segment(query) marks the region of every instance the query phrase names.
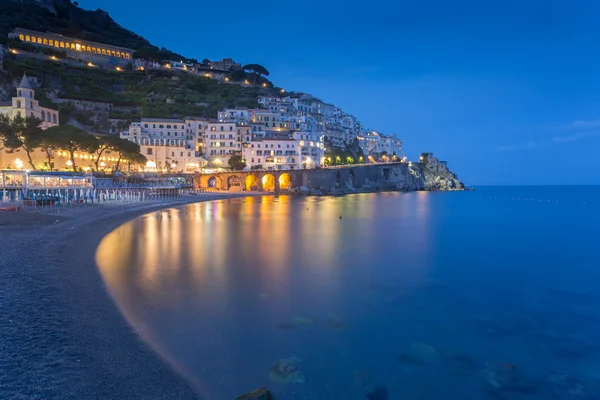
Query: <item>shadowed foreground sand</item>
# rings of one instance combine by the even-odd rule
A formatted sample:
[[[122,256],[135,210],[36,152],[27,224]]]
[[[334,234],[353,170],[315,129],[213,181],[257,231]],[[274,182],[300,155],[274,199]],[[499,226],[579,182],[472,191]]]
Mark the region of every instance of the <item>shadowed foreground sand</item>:
[[[205,200],[201,196],[134,207],[110,207],[99,209],[85,208],[68,210],[60,215],[43,215],[25,212],[0,212],[0,399],[198,399],[194,391],[136,336],[119,312],[106,291],[94,261],[95,250],[102,237],[127,220],[157,209]]]

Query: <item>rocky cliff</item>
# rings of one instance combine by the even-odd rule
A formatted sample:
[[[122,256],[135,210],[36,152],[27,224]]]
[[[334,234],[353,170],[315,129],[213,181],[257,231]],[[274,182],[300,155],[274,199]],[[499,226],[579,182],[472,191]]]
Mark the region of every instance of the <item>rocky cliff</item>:
[[[460,182],[455,174],[442,164],[438,167],[432,168],[422,163],[391,163],[385,164],[353,166],[341,168],[332,168],[302,171],[301,180],[293,179],[293,193],[307,195],[335,195],[357,193],[387,191],[455,190],[464,190],[464,185]]]

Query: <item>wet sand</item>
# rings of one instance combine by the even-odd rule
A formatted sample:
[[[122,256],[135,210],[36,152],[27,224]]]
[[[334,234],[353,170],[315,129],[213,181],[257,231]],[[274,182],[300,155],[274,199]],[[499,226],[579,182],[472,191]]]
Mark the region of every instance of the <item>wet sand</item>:
[[[206,200],[202,195],[140,206],[108,206],[104,208],[73,208],[53,215],[25,212],[0,212],[0,399],[198,399],[192,388],[150,349],[143,343],[121,315],[105,289],[94,260],[95,250],[101,238],[127,220],[158,209]]]

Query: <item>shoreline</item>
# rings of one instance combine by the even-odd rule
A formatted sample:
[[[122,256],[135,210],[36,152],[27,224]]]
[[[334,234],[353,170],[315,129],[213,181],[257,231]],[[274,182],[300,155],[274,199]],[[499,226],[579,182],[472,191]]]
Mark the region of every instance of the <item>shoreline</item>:
[[[65,214],[44,214],[21,212],[3,212],[0,216],[0,234],[2,238],[2,267],[0,271],[0,354],[0,364],[5,367],[0,372],[0,392],[8,398],[77,399],[200,399],[192,387],[164,360],[139,338],[123,317],[107,291],[95,261],[95,255],[98,244],[106,234],[129,220],[157,210],[206,201],[252,196],[253,194],[217,194],[168,200],[151,204],[65,210]]]

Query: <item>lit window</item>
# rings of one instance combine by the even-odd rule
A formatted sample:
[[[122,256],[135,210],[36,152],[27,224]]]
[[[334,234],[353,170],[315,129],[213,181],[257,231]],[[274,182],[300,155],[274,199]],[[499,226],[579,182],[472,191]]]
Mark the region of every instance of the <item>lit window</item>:
[[[25,41],[30,42],[30,36],[26,36],[25,39]]]
[[[49,46],[54,46],[54,41],[53,40],[49,40]]]
[[[106,55],[106,50],[104,49],[101,50],[102,55]]]
[[[130,59],[130,54],[128,53],[126,53],[126,59]]]
[[[75,47],[75,48],[77,51],[81,51],[81,46],[80,44],[76,44]]]
[[[40,44],[44,43],[42,42],[42,38],[38,37],[37,39],[37,43]]]
[[[23,40],[24,42],[25,38],[23,34],[21,34],[20,33],[19,38],[22,42]]]
[[[46,45],[48,45],[48,41],[45,37],[43,40],[43,44]]]

